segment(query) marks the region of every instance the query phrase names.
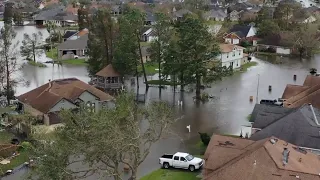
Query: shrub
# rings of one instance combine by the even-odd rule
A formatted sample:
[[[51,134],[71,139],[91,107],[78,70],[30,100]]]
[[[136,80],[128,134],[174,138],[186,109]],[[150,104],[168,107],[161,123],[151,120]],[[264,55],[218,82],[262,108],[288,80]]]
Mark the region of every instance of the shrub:
[[[22,147],[19,149],[24,151],[25,149],[27,151],[33,149],[33,147],[31,143],[26,141],[24,141],[25,142],[22,142],[20,147]]]
[[[199,132],[201,140],[204,145],[208,146],[208,145],[210,141],[210,136],[206,133],[201,133]]]

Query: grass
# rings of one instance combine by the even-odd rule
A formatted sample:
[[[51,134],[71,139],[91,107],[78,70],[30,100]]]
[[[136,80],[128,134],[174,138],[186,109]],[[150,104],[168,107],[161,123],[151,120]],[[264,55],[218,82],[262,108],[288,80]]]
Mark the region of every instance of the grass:
[[[6,173],[7,170],[13,169],[22,164],[25,162],[29,161],[29,152],[27,151],[24,151],[20,152],[20,155],[12,159],[9,164],[5,164],[5,165],[0,164],[0,171],[1,171],[0,173],[2,174]]]
[[[250,123],[251,121],[250,122],[252,114],[249,114],[247,117],[247,119]]]
[[[14,138],[14,135],[13,134],[6,131],[1,131],[0,134],[0,144],[3,144],[10,143],[12,138]]]
[[[67,64],[72,65],[79,65],[83,66],[87,65],[87,61],[86,63],[85,59],[70,59],[62,60],[57,62],[58,56],[57,52],[57,48],[53,48],[51,52],[51,49],[50,51],[46,51],[45,53],[47,57],[52,59],[56,62],[55,63]]]
[[[194,172],[190,172],[186,170],[182,170],[168,169],[169,170],[163,169],[158,169],[145,176],[139,179],[142,180],[199,180],[201,179],[196,177],[200,172],[201,171]]]
[[[241,71],[247,71],[247,69],[253,66],[255,66],[259,63],[252,61],[250,62],[249,62],[241,66]]]
[[[210,25],[222,25],[223,23],[224,22],[220,21],[208,20],[210,21],[206,21],[205,24]]]
[[[0,114],[12,111],[13,109],[10,107],[0,107]]]
[[[153,75],[159,72],[157,71],[159,70],[155,70],[158,69],[158,64],[156,63],[148,62],[144,64],[144,65],[146,72],[147,75]],[[139,66],[138,69],[139,72],[142,73],[142,66]]]
[[[149,46],[152,44],[149,42],[140,42],[140,44],[142,47]]]
[[[32,66],[40,67],[44,67],[42,68],[47,67],[46,65],[40,62],[30,61],[28,61],[28,64]]]

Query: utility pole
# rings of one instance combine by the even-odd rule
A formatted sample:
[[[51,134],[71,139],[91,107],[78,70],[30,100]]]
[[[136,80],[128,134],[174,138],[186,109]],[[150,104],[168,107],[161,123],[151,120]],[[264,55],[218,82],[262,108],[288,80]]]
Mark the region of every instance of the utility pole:
[[[258,103],[259,89],[259,84],[260,74],[258,74],[258,79],[257,90],[256,103],[257,105]]]

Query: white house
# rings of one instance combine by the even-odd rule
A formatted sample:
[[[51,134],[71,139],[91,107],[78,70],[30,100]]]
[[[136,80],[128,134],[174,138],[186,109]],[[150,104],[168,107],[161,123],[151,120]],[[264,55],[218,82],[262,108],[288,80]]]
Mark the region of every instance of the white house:
[[[220,44],[220,55],[218,55],[217,59],[222,62],[222,66],[228,67],[232,66],[234,68],[232,69],[240,68],[242,64],[247,63],[246,58],[247,58],[246,54],[243,53],[244,48],[240,46],[232,44]]]
[[[142,41],[146,42],[150,42],[156,39],[157,37],[154,32],[152,28],[150,28],[146,30],[142,35]]]

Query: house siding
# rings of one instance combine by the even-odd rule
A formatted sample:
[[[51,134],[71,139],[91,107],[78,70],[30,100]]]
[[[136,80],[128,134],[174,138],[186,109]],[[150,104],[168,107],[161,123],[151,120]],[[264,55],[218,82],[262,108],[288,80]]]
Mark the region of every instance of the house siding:
[[[63,109],[72,109],[77,108],[77,106],[70,102],[65,99],[61,99],[56,105],[49,110],[49,112],[57,112]]]
[[[252,27],[251,27],[246,37],[251,37],[256,35],[256,30]]]
[[[230,67],[232,64],[233,69],[240,68],[243,63],[244,63],[243,58],[244,58],[243,49],[237,49],[231,52],[219,54],[221,55],[217,58],[221,61],[221,65],[223,66]]]
[[[291,49],[290,48],[278,47],[276,49],[276,53],[281,54],[285,54],[286,55],[291,54]]]

